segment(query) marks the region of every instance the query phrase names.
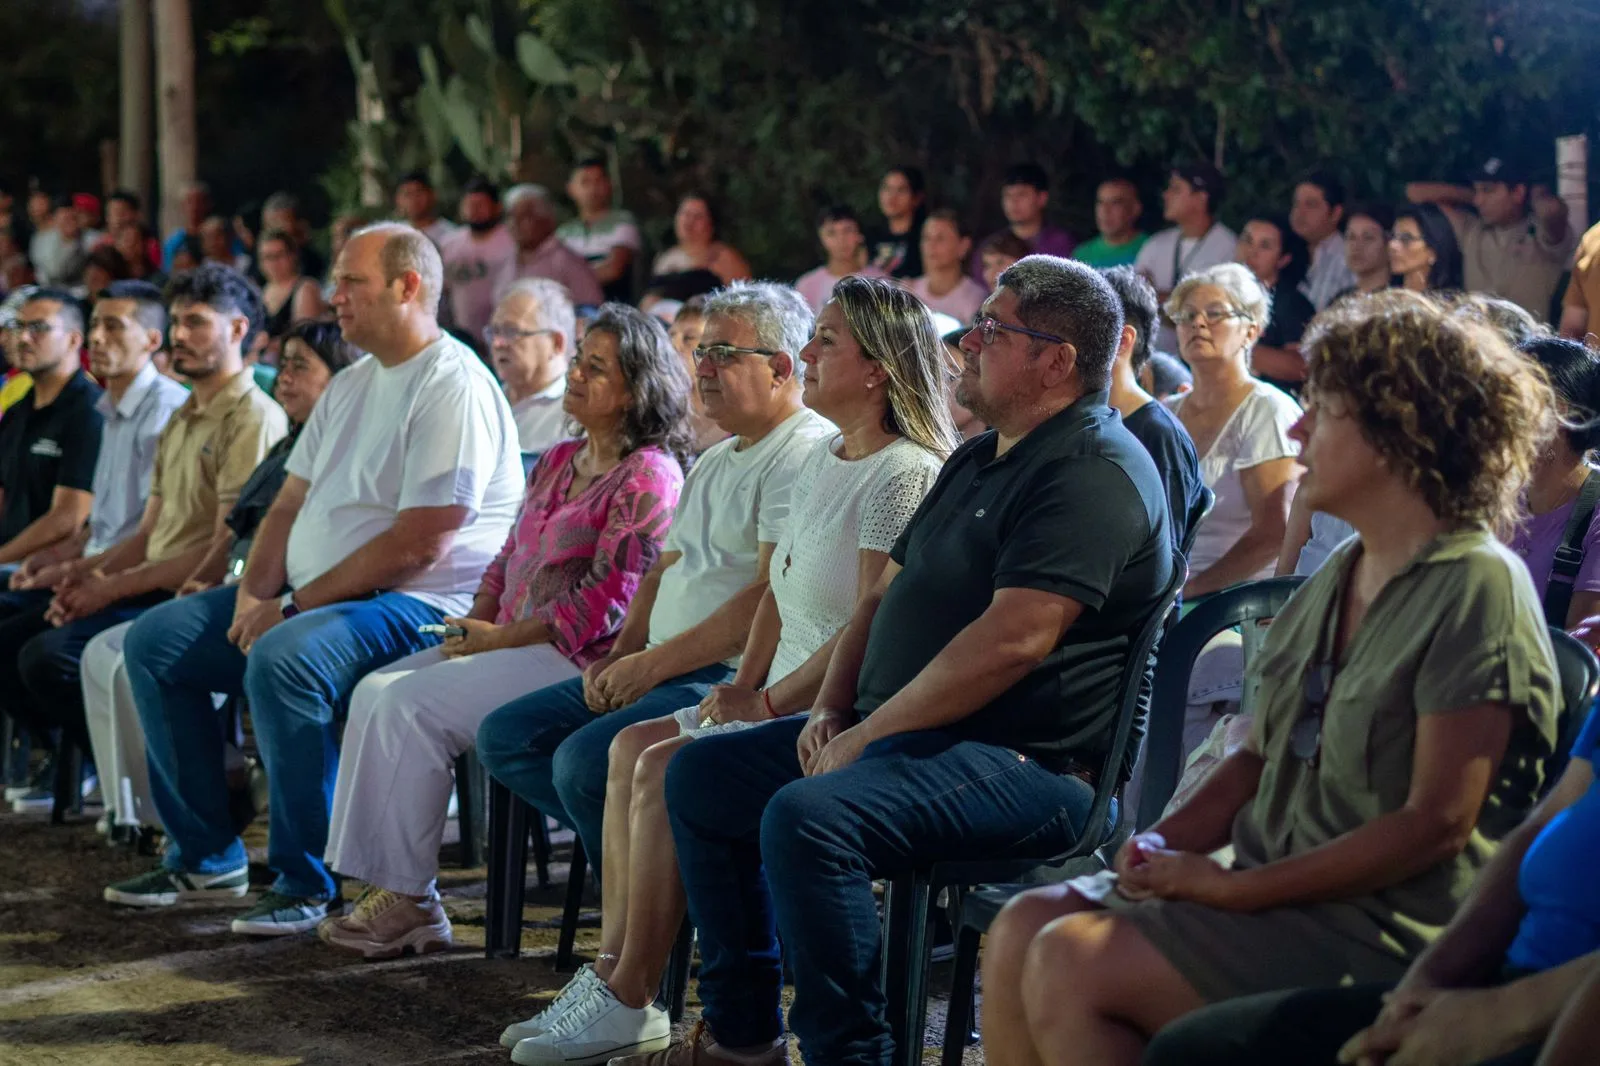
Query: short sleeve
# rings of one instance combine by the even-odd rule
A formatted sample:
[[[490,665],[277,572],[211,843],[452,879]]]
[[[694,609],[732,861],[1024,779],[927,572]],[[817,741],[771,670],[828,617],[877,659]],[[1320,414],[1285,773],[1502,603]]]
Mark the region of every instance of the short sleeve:
[[[1289,437],[1289,431],[1300,416],[1300,409],[1294,400],[1272,386],[1262,385],[1245,402],[1251,406],[1241,414],[1238,450],[1233,463],[1234,469],[1247,469],[1271,461],[1299,456],[1299,445]]]
[[[1574,584],[1575,591],[1592,592],[1600,592],[1600,508],[1598,508],[1591,520],[1584,539],[1584,557]]]
[[[1009,527],[1005,530],[995,562],[994,588],[1027,588],[1071,598],[1096,611],[1103,606],[1133,552],[1146,543],[1151,534],[1149,514],[1135,485],[1121,467],[1100,456],[1063,459],[1042,469],[1006,516]],[[1093,499],[1096,521],[1083,521],[1083,503]]]
[[[317,452],[325,435],[330,407],[329,394],[343,383],[336,376],[314,406],[312,412],[302,428],[286,464],[287,474],[308,482],[313,481]]]
[[[1589,272],[1590,268],[1584,265],[1580,259],[1579,265],[1575,267],[1570,277],[1564,293],[1562,303],[1564,307],[1588,310],[1588,306],[1583,283],[1585,275]]]
[[[624,247],[636,252],[642,249],[643,243],[639,229],[633,221],[619,223],[615,231],[615,246]]]
[[[891,551],[907,527],[937,476],[938,467],[930,462],[918,462],[919,456],[910,456],[911,460],[885,471],[863,504],[858,535],[858,549],[887,553]]]
[[[783,454],[761,480],[757,510],[757,542],[776,544],[786,527],[791,507],[793,488],[806,453],[796,456],[791,452]]]
[[[218,464],[216,491],[219,505],[229,508],[238,500],[247,481],[271,449],[287,433],[287,418],[277,404],[263,395],[255,402],[245,401],[230,415],[222,446],[222,455]]]
[[[1513,559],[1472,555],[1453,566],[1459,575],[1450,582],[1455,594],[1439,600],[1434,631],[1416,676],[1414,699],[1418,715],[1446,712],[1482,703],[1504,703],[1522,710],[1532,705],[1538,688],[1553,685],[1554,668],[1549,651],[1538,643],[1537,630],[1542,629],[1542,617],[1536,626],[1517,616],[1521,608],[1514,586]]]
[[[69,432],[63,435],[62,457],[57,469],[56,487],[89,492],[93,492],[94,470],[101,446],[105,417],[91,404],[85,404],[82,411],[73,419]]]
[[[1159,277],[1156,271],[1156,246],[1160,243],[1153,237],[1142,245],[1135,258],[1134,266],[1136,270],[1144,271],[1155,277]]]
[[[467,508],[470,522],[479,512],[485,492],[495,476],[507,448],[515,448],[515,442],[502,440],[496,430],[504,423],[495,409],[495,395],[474,376],[464,372],[435,380],[424,391],[407,426],[398,510],[458,506]]]

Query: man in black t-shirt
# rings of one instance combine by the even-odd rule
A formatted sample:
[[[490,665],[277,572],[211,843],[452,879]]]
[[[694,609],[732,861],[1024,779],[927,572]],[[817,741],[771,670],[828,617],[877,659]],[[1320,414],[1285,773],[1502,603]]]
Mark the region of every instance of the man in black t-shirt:
[[[891,553],[891,561],[839,637],[824,684],[807,722],[796,716],[737,733],[700,738],[677,753],[667,772],[666,800],[703,962],[700,985],[706,1027],[688,1044],[649,1056],[654,1064],[775,1066],[784,1059],[777,933],[796,980],[790,1023],[811,1061],[888,1064],[894,1051],[879,976],[879,925],[870,880],[933,861],[993,858],[1042,859],[1067,849],[1081,833],[1117,714],[1118,684],[1130,643],[1174,577],[1166,494],[1151,458],[1107,404],[1109,374],[1123,324],[1118,298],[1099,273],[1082,264],[1035,254],[1007,269],[961,345],[966,360],[958,400],[994,428],[958,448]]]

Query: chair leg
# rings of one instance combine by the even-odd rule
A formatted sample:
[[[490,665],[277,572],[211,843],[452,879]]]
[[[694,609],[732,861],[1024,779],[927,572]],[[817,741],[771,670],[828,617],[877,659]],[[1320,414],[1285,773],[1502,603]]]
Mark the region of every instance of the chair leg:
[[[585,876],[587,872],[587,859],[579,838],[575,834],[563,913],[554,967],[559,973],[573,970],[573,950],[581,909]]]
[[[489,789],[489,843],[487,892],[485,908],[485,957],[514,957],[520,954],[526,870],[528,805],[498,781],[491,781]]]
[[[63,730],[63,735],[58,742],[54,778],[52,787],[53,803],[50,821],[55,824],[62,824],[69,809],[75,814],[81,813],[83,805],[82,789],[83,779],[83,753],[74,742],[66,737]]]
[[[542,890],[547,890],[550,886],[549,868],[551,853],[551,846],[548,817],[541,812],[535,811],[531,832],[538,887]]]
[[[483,800],[483,782],[485,775],[474,749],[470,749],[455,760],[455,778],[462,866],[469,869],[484,865],[484,840],[481,831],[481,807]]]
[[[941,1066],[961,1066],[965,1047],[977,1041],[974,1029],[975,1011],[975,984],[981,934],[977,929],[962,924],[957,933],[955,962],[941,1058]]]
[[[882,952],[885,993],[891,1031],[895,1042],[894,1063],[898,1066],[916,1066],[921,1063],[926,1019],[926,978],[930,884],[925,876],[913,872],[890,882]]]
[[[682,924],[672,950],[668,965],[663,975],[661,995],[673,1024],[681,1021],[686,1005],[687,986],[689,981],[694,943],[694,929],[687,917]]]

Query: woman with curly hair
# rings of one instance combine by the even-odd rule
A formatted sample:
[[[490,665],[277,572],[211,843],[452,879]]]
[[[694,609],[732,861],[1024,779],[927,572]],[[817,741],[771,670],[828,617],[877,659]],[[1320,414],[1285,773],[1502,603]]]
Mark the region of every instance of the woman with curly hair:
[[[1252,668],[1260,687],[1249,745],[1221,761],[1190,796],[1118,851],[1114,872],[1023,894],[1010,903],[990,931],[984,957],[984,1029],[990,1066],[1137,1064],[1148,1039],[1167,1023],[1220,999],[1287,988],[1396,979],[1448,922],[1497,843],[1531,806],[1554,738],[1560,687],[1537,595],[1524,565],[1495,536],[1516,519],[1519,495],[1553,424],[1551,392],[1538,371],[1491,332],[1416,294],[1397,292],[1347,302],[1321,316],[1310,330],[1306,412],[1296,425],[1311,506],[1351,522],[1357,531],[1297,593],[1276,619]],[[1207,856],[1231,842],[1235,859],[1226,867]]]
[[[350,916],[327,918],[318,931],[324,942],[373,959],[448,947],[453,936],[434,884],[456,757],[471,748],[480,722],[507,700],[580,675],[583,668],[606,654],[620,630],[628,604],[659,555],[682,487],[689,450],[689,379],[660,322],[628,306],[606,303],[591,325],[567,374],[563,408],[585,435],[549,447],[532,472],[520,511],[499,554],[487,567],[467,618],[447,618],[443,644],[396,661],[364,677],[350,698],[326,851],[328,867],[368,884]]]

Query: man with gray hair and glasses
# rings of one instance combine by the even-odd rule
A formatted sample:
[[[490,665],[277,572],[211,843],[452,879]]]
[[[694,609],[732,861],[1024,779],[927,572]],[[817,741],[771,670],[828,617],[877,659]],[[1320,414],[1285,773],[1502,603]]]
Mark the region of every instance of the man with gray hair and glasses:
[[[518,278],[500,297],[494,315],[483,334],[492,367],[502,383],[516,422],[522,453],[540,453],[571,435],[563,405],[569,361],[577,347],[575,310],[568,292],[561,284],[547,277]]]
[[[696,382],[708,416],[732,436],[704,452],[688,475],[660,559],[639,585],[611,653],[588,667],[581,678],[537,691],[495,710],[478,730],[479,758],[492,774],[535,808],[575,827],[591,863],[598,866],[610,743],[626,726],[699,704],[712,687],[731,679],[767,584],[772,555],[787,518],[793,481],[811,446],[836,429],[802,404],[800,351],[811,335],[814,316],[795,289],[771,283],[737,283],[706,298],[704,331],[695,353]]]
[[[871,881],[933,862],[987,859],[1043,860],[1066,850],[1084,831],[1100,772],[1118,720],[1119,679],[1129,647],[1174,578],[1165,491],[1151,459],[1108,405],[1109,378],[1123,326],[1119,299],[1101,275],[1081,263],[1034,254],[1005,271],[960,344],[965,360],[957,400],[993,428],[958,448],[889,555],[891,560],[840,636],[809,718],[784,718],[751,729],[699,739],[676,754],[665,775],[667,806],[700,950],[703,1021],[685,1041],[659,1052],[611,1060],[619,1066],[780,1066],[786,1062],[779,935],[797,992],[788,1018],[809,1062],[888,1065],[895,1056],[880,973],[881,930]]]
[[[507,192],[505,199],[509,230],[517,249],[514,256],[506,262],[495,289],[498,300],[516,279],[535,277],[548,278],[564,286],[574,304],[582,306],[595,306],[604,301],[603,291],[587,261],[570,249],[556,234],[558,221],[554,205],[547,190],[539,185],[525,184],[515,186]]]
[[[152,797],[170,842],[160,868],[105,889],[108,902],[163,907],[186,899],[245,895],[249,862],[229,813],[222,740],[211,693],[246,694],[269,783],[268,865],[278,874],[273,886],[231,924],[235,933],[278,936],[316,928],[335,899],[336,887],[323,862],[339,753],[339,726],[352,690],[368,672],[439,642],[430,628],[467,613],[482,572],[501,546],[521,501],[523,480],[511,410],[489,372],[471,350],[441,331],[436,318],[443,276],[440,254],[427,236],[402,223],[382,223],[355,233],[338,255],[332,304],[344,339],[371,355],[337,374],[320,398],[288,459],[286,480],[258,529],[240,583],[174,600],[142,617],[125,638],[125,661],[147,742]]]

